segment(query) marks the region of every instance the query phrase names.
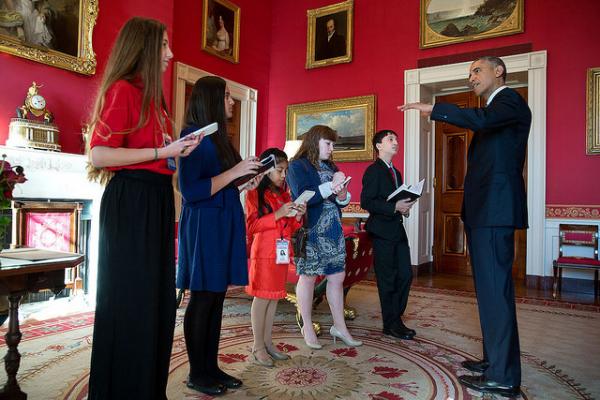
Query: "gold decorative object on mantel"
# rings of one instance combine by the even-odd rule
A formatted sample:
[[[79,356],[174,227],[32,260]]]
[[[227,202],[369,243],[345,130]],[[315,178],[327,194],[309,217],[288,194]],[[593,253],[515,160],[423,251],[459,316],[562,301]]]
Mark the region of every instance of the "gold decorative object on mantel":
[[[62,1],[23,1],[19,2],[11,1],[0,1],[0,51],[52,66],[87,75],[95,75],[96,67],[96,58],[92,45],[93,30],[99,11],[98,0],[64,0]]]
[[[58,143],[58,139],[59,131],[57,126],[52,123],[54,118],[51,112],[48,110],[45,98],[39,92],[40,86],[33,82],[31,87],[29,88],[23,105],[17,108],[17,118],[12,118],[9,127],[9,136],[6,142],[7,146],[32,148],[56,151],[61,151],[61,147]]]

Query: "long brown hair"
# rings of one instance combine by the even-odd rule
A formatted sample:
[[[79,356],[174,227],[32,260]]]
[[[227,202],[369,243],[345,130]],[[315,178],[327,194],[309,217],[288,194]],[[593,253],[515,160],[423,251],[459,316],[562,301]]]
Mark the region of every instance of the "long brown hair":
[[[223,171],[227,170],[231,168],[241,161],[241,157],[238,152],[231,143],[227,134],[225,103],[226,81],[218,76],[206,76],[197,80],[193,87],[185,117],[185,127],[191,126],[202,127],[214,122],[218,122],[218,131],[209,137],[216,147],[217,152]]]
[[[298,151],[292,160],[297,160],[301,158],[306,158],[316,169],[320,169],[319,162],[319,140],[321,139],[330,140],[334,142],[337,141],[338,136],[336,131],[325,125],[316,125],[308,129],[310,130],[303,135],[301,145]],[[338,170],[332,159],[328,160],[324,160],[335,170]]]
[[[136,127],[122,132],[109,132],[109,134],[126,134],[141,128],[148,122],[151,103],[163,132],[168,132],[167,125],[172,122],[165,117],[162,111],[167,109],[163,93],[162,80],[162,47],[166,26],[158,20],[138,17],[133,17],[127,21],[120,31],[111,52],[105,68],[89,122],[89,133],[93,134],[98,125],[108,128],[101,119],[101,114],[104,106],[106,92],[117,80],[126,80],[130,82],[139,79],[143,87],[142,106]],[[103,169],[96,168],[88,164],[88,179],[93,180],[107,181],[109,177]]]

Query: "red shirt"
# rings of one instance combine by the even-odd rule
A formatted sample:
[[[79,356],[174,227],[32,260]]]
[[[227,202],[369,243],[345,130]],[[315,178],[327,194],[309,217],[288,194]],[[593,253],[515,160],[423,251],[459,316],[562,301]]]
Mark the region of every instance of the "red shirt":
[[[105,101],[100,118],[91,137],[90,147],[101,146],[116,148],[158,148],[164,146],[163,131],[155,113],[153,103],[149,107],[149,114],[147,123],[139,129],[123,133],[136,127],[140,117],[143,93],[141,83],[119,80],[109,87],[105,95]],[[117,166],[107,167],[108,170],[115,171],[125,169],[137,170],[142,169],[163,174],[174,174],[172,170],[168,169],[166,159],[160,159],[155,161],[150,161],[123,166]],[[166,112],[162,110],[166,122],[167,134],[172,137],[170,125],[168,121]]]

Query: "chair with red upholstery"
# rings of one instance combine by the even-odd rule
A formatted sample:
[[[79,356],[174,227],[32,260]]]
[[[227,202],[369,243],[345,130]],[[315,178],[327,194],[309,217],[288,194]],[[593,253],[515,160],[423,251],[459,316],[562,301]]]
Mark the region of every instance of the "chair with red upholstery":
[[[344,231],[346,250],[346,259],[345,278],[343,284],[345,298],[351,287],[365,278],[373,265],[373,259],[372,242],[367,232],[363,231],[354,232],[353,228],[344,226]],[[296,319],[299,326],[302,326],[301,318],[296,299],[295,288],[298,278],[296,274],[295,265],[291,264],[288,270],[288,285],[287,289],[288,293],[286,299],[296,306]],[[317,307],[325,298],[327,281],[324,276],[317,278],[314,291],[313,300],[313,308]],[[356,311],[345,304],[344,309],[344,314],[346,319],[353,320],[356,316]],[[320,323],[314,322],[316,334],[320,334]]]
[[[559,224],[559,256],[553,263],[553,295],[554,299],[561,290],[562,276],[563,268],[594,270],[594,294],[597,296],[599,292],[599,284],[598,279],[600,267],[600,262],[598,258],[598,225]],[[566,254],[573,252],[573,255]]]

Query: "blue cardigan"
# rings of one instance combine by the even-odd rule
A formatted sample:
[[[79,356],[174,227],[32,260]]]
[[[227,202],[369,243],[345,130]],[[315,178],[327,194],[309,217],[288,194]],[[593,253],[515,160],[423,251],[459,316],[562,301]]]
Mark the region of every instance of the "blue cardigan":
[[[308,201],[307,205],[308,223],[310,229],[317,223],[322,212],[324,199],[319,191],[319,187],[322,183],[315,167],[305,157],[292,161],[289,165],[286,179],[291,191],[292,199],[295,199],[306,190],[312,190],[316,194]],[[331,195],[328,199],[337,205],[341,217],[341,207],[336,201],[336,195]]]

